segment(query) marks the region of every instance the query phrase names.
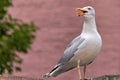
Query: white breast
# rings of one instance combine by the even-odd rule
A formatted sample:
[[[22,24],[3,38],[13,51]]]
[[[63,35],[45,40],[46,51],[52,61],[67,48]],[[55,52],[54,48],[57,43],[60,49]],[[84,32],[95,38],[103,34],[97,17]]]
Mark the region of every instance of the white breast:
[[[75,54],[74,52],[75,56],[71,59],[70,63],[71,62],[76,64],[78,60],[80,60],[80,64],[81,66],[87,64],[88,64],[94,60],[98,54],[101,48],[102,44],[101,38],[99,34],[97,32],[96,34],[92,35],[94,34],[90,35],[92,34],[87,35],[89,34],[85,35],[84,33],[84,36],[80,35],[85,38],[85,40],[78,48],[78,50]]]

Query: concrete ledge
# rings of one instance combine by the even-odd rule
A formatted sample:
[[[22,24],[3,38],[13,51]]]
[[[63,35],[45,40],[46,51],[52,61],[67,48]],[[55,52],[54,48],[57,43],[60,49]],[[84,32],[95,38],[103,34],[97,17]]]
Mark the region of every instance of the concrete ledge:
[[[0,80],[44,80],[44,79],[30,78],[26,77],[12,76],[0,76]],[[105,75],[103,76],[97,77],[89,79],[85,79],[88,80],[120,80],[120,75]]]
[[[0,80],[42,80],[44,79],[39,79],[35,78],[25,77],[13,76],[0,76]]]
[[[91,79],[94,80],[120,80],[120,75],[106,75],[98,77]]]

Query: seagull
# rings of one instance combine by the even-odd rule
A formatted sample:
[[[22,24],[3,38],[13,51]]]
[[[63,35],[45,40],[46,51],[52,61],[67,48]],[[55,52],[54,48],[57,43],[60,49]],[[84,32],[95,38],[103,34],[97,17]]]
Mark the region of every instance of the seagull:
[[[102,45],[102,40],[100,35],[97,30],[95,19],[95,12],[94,8],[90,6],[85,6],[87,7],[80,8],[76,8],[78,18],[79,16],[83,16],[84,18],[83,28],[81,34],[71,41],[71,42],[66,48],[62,56],[55,67],[49,72],[44,75],[43,77],[46,78],[51,77],[55,77],[61,74],[62,73],[66,72],[73,69],[77,67],[78,71],[79,79],[83,79],[81,77],[80,69],[80,66],[82,66],[85,68],[83,69],[84,75],[84,80],[86,76],[85,75],[87,65],[93,62],[93,61],[98,55],[101,49]]]

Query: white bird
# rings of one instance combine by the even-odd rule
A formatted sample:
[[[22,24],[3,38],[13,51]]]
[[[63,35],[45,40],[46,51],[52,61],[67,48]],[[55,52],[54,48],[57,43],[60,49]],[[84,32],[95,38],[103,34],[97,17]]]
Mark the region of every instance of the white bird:
[[[61,58],[57,64],[50,72],[45,74],[43,77],[47,78],[50,77],[55,77],[61,74],[62,73],[63,73],[77,67],[78,69],[79,77],[81,80],[80,67],[80,66],[84,66],[84,77],[85,79],[86,66],[92,62],[93,62],[93,61],[96,57],[100,51],[102,46],[102,42],[101,37],[97,30],[95,19],[95,11],[93,7],[89,6],[81,8],[79,8],[75,9],[78,11],[78,16],[82,16],[84,17],[84,21],[83,28],[81,34],[71,41],[71,43],[69,44],[64,52],[64,53]]]

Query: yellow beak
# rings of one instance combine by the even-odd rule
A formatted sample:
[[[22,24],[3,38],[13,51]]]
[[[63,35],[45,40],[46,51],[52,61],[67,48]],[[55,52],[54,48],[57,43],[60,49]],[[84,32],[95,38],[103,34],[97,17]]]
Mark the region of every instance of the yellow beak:
[[[82,16],[86,14],[87,12],[88,14],[88,11],[83,9],[84,8],[76,8],[77,14],[77,16]]]

